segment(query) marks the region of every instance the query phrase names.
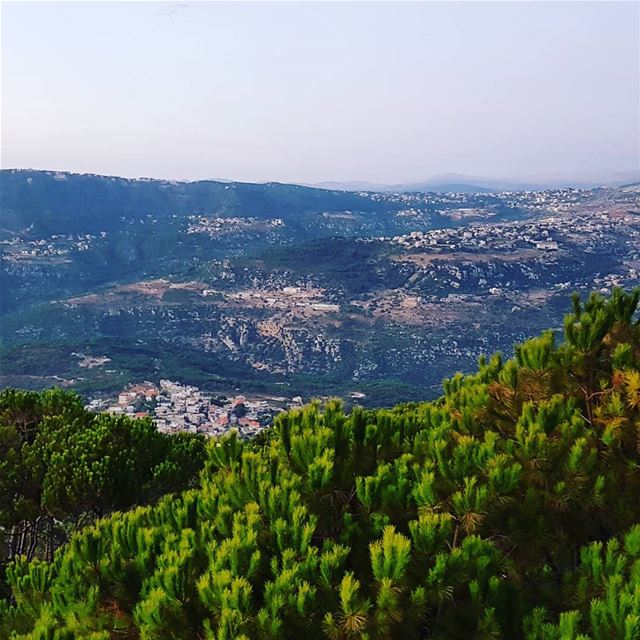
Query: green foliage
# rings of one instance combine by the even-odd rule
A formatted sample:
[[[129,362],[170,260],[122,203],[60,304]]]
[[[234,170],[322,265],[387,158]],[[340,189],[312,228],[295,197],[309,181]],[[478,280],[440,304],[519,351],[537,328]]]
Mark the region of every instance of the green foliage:
[[[409,639],[635,640],[640,637],[640,326],[635,314],[639,296],[616,290],[608,300],[595,295],[583,304],[578,298],[566,324],[566,340],[557,346],[550,332],[517,347],[515,360],[504,362],[498,357],[480,360],[477,374],[445,380],[443,397],[434,402],[373,411],[357,408],[348,416],[338,403],[316,404],[280,416],[269,436],[246,444],[233,433],[209,443],[199,485],[155,504],[105,518],[78,533],[55,554],[52,564],[18,559],[9,566],[7,578],[14,598],[0,607],[0,631],[16,640],[37,638],[272,639],[344,640]],[[88,459],[82,482],[104,477],[104,467]],[[63,481],[82,496],[75,472],[61,470]],[[73,422],[49,419],[42,422],[56,433]],[[97,442],[104,447],[103,419],[96,419]],[[27,433],[33,425],[27,411],[20,427]],[[60,494],[50,490],[52,505],[61,501]]]
[[[55,548],[68,539],[69,533],[102,515],[154,500],[165,493],[185,488],[196,476],[204,460],[204,441],[201,436],[183,435],[173,437],[159,433],[150,419],[137,420],[105,414],[96,415],[86,411],[76,395],[58,389],[38,393],[9,389],[0,393],[0,570],[6,561],[24,555],[28,560],[38,556],[51,560]],[[25,585],[42,585],[41,576],[33,582],[30,576]],[[16,568],[8,568],[8,579],[16,575]]]

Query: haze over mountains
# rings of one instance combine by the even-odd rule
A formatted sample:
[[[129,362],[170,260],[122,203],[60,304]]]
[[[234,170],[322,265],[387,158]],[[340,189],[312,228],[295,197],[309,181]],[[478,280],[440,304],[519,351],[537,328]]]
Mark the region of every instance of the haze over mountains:
[[[562,188],[574,188],[587,189],[605,186],[616,187],[640,181],[640,168],[638,170],[584,173],[573,177],[550,176],[526,180],[492,178],[453,173],[435,175],[423,181],[388,184],[363,181],[326,181],[315,183],[305,183],[305,186],[350,191],[397,192],[448,192],[473,193],[511,191],[540,190]]]

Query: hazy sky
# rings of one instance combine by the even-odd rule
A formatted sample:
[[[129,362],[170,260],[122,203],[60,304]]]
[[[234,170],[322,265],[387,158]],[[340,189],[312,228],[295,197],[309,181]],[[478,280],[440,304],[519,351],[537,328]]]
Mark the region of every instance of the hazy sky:
[[[611,2],[281,3],[42,3],[2,2],[2,166],[44,168],[123,175],[191,179],[221,176],[243,180],[319,181],[328,180],[412,181],[447,172],[520,179],[640,169],[640,4]]]

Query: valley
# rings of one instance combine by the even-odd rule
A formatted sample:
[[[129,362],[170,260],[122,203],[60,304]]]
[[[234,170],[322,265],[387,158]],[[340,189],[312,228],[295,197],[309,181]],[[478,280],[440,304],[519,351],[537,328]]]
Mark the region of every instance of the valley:
[[[365,394],[363,404],[381,405],[436,396],[443,378],[455,369],[472,370],[479,355],[501,350],[510,355],[512,346],[548,327],[559,327],[569,304],[567,292],[637,285],[640,280],[640,192],[637,187],[533,192],[463,193],[347,193],[276,184],[171,183],[45,172],[9,171],[2,172],[1,293],[2,384],[40,388],[60,383],[93,398],[142,380],[168,378],[212,392],[261,392],[297,396]],[[92,366],[70,354],[79,352],[91,359]]]

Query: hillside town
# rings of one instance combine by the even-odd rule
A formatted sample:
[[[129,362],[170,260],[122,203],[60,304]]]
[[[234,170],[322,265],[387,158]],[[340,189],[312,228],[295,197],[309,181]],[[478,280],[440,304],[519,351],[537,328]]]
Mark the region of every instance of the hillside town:
[[[270,397],[251,400],[243,395],[228,397],[221,395],[214,397],[202,393],[198,387],[183,384],[163,379],[158,385],[148,382],[131,385],[120,392],[115,402],[103,399],[92,399],[86,406],[90,411],[129,415],[138,418],[151,418],[161,433],[177,433],[182,432],[201,433],[210,437],[222,435],[231,429],[236,429],[242,439],[249,439],[271,425],[275,416],[287,408],[301,407],[303,400],[299,396],[289,399],[282,397]]]
[[[263,231],[284,226],[284,222],[281,218],[267,219],[260,220],[254,217],[228,217],[188,216],[188,226],[186,230],[187,234],[202,233],[212,236],[216,236],[226,233],[234,233],[246,231]]]
[[[413,210],[413,214],[425,207],[442,212],[455,211],[481,212],[485,217],[492,207],[500,206],[525,210],[556,213],[569,211],[573,207],[589,202],[598,191],[607,192],[606,189],[597,190],[591,189],[560,188],[556,189],[512,191],[508,190],[487,192],[411,192],[381,193],[361,192],[360,195],[369,197],[373,200],[407,205],[406,215]]]
[[[104,239],[107,235],[106,231],[99,234],[54,234],[44,238],[28,239],[17,235],[0,240],[2,260],[6,260],[8,263],[41,260],[67,260],[70,253],[89,251],[98,237]]]
[[[554,252],[578,248],[582,251],[589,252],[601,251],[605,248],[614,251],[618,249],[627,253],[627,259],[634,261],[640,259],[640,211],[627,209],[577,213],[572,216],[550,216],[522,221],[493,224],[474,225],[458,228],[436,229],[424,232],[416,231],[404,235],[377,239],[398,245],[404,249],[438,254],[460,254],[464,252],[498,256],[522,250],[531,249],[541,252]]]

